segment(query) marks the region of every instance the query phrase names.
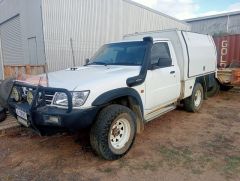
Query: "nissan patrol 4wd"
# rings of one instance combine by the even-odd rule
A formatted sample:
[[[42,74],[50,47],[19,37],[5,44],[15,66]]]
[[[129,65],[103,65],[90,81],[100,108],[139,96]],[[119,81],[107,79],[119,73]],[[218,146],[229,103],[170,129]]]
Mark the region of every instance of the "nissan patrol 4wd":
[[[72,131],[77,131],[81,128],[91,128],[90,135],[90,140],[92,147],[97,154],[103,158],[109,160],[119,159],[129,151],[133,144],[137,133],[143,133],[145,123],[146,123],[170,111],[175,109],[178,104],[182,103],[187,111],[196,112],[200,109],[207,92],[213,87],[216,82],[215,76],[217,67],[217,59],[215,46],[211,36],[176,30],[172,31],[163,31],[149,32],[130,35],[125,36],[123,40],[118,42],[103,45],[85,66],[75,67],[60,71],[48,73],[45,85],[43,75],[39,75],[39,80],[34,82],[28,80],[20,81],[15,81],[10,95],[8,99],[8,104],[9,110],[17,119],[21,124],[34,130],[40,134],[44,134],[50,130],[66,129]]]

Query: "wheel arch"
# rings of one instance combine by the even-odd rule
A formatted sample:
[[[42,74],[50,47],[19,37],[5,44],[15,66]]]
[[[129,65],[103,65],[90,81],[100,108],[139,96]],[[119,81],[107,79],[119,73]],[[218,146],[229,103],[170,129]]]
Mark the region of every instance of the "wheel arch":
[[[144,129],[144,117],[143,119],[144,112],[142,100],[139,94],[135,89],[131,88],[118,88],[120,89],[115,89],[104,93],[99,96],[93,101],[92,106],[99,106],[104,107],[110,104],[118,104],[123,105],[131,109],[136,115],[137,119],[136,118],[137,128],[137,133],[141,133]]]
[[[197,77],[196,80],[195,84],[198,83],[200,83],[202,85],[204,92],[204,99],[207,99],[207,93],[209,89],[210,88],[212,87],[215,80],[218,81],[216,78],[216,77],[215,73],[213,73],[211,74],[206,75],[199,77]]]
[[[207,80],[209,76],[210,75],[204,75],[206,76],[197,77],[195,83],[195,84],[200,83],[202,85],[204,94],[204,99],[206,100],[207,99],[207,95],[208,85]]]

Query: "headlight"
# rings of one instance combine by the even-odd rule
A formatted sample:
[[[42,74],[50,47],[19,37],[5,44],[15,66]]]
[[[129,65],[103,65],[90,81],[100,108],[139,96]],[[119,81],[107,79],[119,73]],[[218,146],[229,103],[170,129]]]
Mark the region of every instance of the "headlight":
[[[33,96],[34,98],[33,93],[33,92],[29,90],[27,93],[27,101],[29,105],[31,105],[33,100]]]
[[[17,86],[13,87],[11,95],[11,99],[12,98],[17,102],[21,101],[22,97],[22,92],[19,87],[15,87]]]
[[[79,92],[71,92],[72,96],[72,104],[74,108],[77,108],[83,105],[85,102],[90,92],[88,91],[83,91]],[[57,92],[54,97],[53,104],[54,105],[67,107],[68,106],[68,102],[67,95],[64,93]]]

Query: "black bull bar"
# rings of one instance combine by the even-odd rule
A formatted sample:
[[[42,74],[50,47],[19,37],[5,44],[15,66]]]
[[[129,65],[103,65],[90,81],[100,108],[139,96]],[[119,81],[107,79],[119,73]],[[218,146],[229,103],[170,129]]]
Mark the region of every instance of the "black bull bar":
[[[26,112],[28,116],[29,121],[31,126],[37,133],[41,134],[41,132],[37,127],[34,122],[32,118],[33,118],[33,112],[35,112],[39,109],[47,106],[46,101],[45,93],[48,92],[54,92],[65,93],[67,97],[68,105],[67,109],[62,109],[63,113],[62,111],[63,114],[67,114],[71,113],[73,109],[72,100],[72,96],[70,92],[67,89],[59,88],[44,87],[40,85],[34,86],[36,85],[32,85],[22,82],[15,81],[13,84],[10,95],[9,96],[7,100],[8,108],[10,113],[17,117],[15,110],[17,106],[18,107],[23,108]],[[24,87],[28,89],[32,89],[33,95],[33,99],[31,104],[26,103],[26,101],[25,99],[25,103],[21,102],[16,102],[12,97],[12,93],[13,87],[17,87],[22,88]],[[56,116],[58,115],[56,112]],[[55,113],[51,114],[54,115],[54,114]]]

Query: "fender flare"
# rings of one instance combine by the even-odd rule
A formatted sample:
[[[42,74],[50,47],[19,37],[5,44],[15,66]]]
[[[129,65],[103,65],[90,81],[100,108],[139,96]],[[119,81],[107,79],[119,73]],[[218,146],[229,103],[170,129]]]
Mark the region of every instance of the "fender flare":
[[[143,115],[143,104],[141,98],[139,94],[136,90],[132,88],[127,87],[125,88],[120,88],[109,91],[108,91],[104,93],[99,96],[93,101],[92,106],[99,106],[104,105],[113,100],[123,97],[128,96],[134,99],[136,102],[140,107],[142,115]]]

